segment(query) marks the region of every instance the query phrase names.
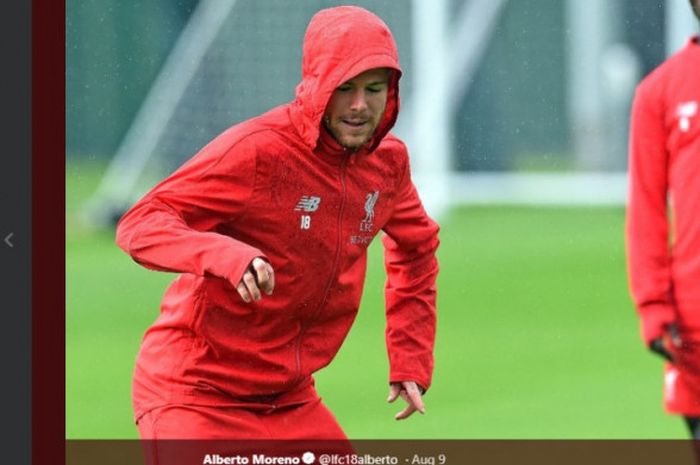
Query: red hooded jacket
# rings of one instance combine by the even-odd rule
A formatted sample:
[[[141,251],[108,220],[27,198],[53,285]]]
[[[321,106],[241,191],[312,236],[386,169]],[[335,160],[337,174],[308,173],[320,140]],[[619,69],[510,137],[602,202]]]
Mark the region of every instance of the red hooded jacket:
[[[413,380],[426,389],[430,386],[433,366],[438,234],[438,226],[426,214],[411,179],[406,146],[388,132],[397,119],[399,107],[398,82],[401,74],[395,42],[387,26],[376,16],[358,7],[340,7],[320,11],[310,22],[304,39],[302,77],[294,101],[228,129],[130,209],[117,225],[117,244],[137,262],[150,269],[181,273],[165,293],[159,317],[146,333],[136,364],[133,394],[137,418],[150,409],[171,403],[222,405],[273,401],[283,394],[286,403],[305,401],[292,393],[308,393],[312,374],[328,364],[337,353],[353,322],[359,306],[365,276],[367,247],[374,236],[383,230],[387,278],[386,289],[386,339],[390,365],[390,381]],[[343,149],[321,125],[323,112],[336,86],[367,70],[380,67],[393,69],[385,113],[371,141],[357,153]],[[275,270],[276,282],[274,293],[255,303],[244,303],[235,288],[253,257],[265,257]]]
[[[682,49],[646,77],[637,89],[632,112],[630,138],[630,194],[627,221],[627,245],[631,290],[642,321],[642,337],[647,343],[662,336],[665,325],[675,322],[687,337],[700,342],[700,45],[696,36]],[[668,214],[669,194],[672,214]]]

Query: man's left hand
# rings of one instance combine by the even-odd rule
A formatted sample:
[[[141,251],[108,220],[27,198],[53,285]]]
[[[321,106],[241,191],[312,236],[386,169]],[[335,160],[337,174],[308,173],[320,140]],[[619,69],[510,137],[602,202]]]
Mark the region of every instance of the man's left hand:
[[[671,363],[675,363],[676,361],[673,353],[682,347],[682,342],[676,323],[671,323],[665,328],[665,332],[663,336],[650,341],[649,348],[651,351],[662,357]]]
[[[425,414],[425,407],[422,398],[422,390],[415,381],[391,382],[390,385],[390,389],[387,401],[390,403],[394,402],[399,396],[408,404],[405,409],[395,415],[395,420],[402,420],[407,418],[412,415],[415,411],[419,411],[421,414]]]

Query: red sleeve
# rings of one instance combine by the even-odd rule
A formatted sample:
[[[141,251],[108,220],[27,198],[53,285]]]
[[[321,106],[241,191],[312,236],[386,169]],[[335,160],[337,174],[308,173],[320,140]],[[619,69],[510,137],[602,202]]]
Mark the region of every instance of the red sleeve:
[[[671,281],[668,214],[667,209],[668,175],[668,154],[666,148],[667,136],[664,121],[663,104],[658,95],[651,93],[651,89],[643,83],[638,89],[633,104],[631,120],[629,162],[629,200],[627,214],[626,232],[629,276],[632,296],[641,319],[641,335],[646,344],[662,335],[665,326],[676,319],[671,297]]]
[[[438,225],[426,214],[410,176],[410,169],[406,166],[392,217],[383,229],[386,234],[383,238],[387,276],[385,291],[387,324],[386,339],[390,365],[390,382],[415,381],[426,390],[430,387],[434,363],[433,354],[436,326],[436,279],[438,271],[438,263],[435,255],[438,244]]]
[[[116,243],[137,262],[153,270],[189,273],[201,276],[215,276],[228,280],[233,286],[237,285],[250,262],[255,256],[264,256],[261,251],[231,237],[216,232],[217,226],[225,222],[229,223],[243,214],[254,189],[256,165],[256,151],[252,143],[244,140],[228,147],[221,138],[213,141],[173,174],[159,184],[125,214],[117,225]]]

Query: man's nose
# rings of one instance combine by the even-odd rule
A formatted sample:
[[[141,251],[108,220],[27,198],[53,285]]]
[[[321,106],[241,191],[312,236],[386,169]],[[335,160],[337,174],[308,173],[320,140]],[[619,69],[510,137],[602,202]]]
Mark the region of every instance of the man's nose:
[[[367,104],[366,93],[361,89],[354,92],[352,96],[351,105],[351,109],[355,111],[362,111],[367,108]]]

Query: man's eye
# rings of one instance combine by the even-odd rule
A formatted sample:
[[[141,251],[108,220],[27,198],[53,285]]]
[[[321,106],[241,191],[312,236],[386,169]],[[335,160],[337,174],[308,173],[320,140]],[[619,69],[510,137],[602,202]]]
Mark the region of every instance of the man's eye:
[[[341,92],[346,92],[350,90],[351,90],[351,86],[347,85],[343,85],[337,88],[337,90]]]
[[[367,88],[368,92],[373,93],[378,93],[382,91],[382,88],[380,87],[369,87]]]

